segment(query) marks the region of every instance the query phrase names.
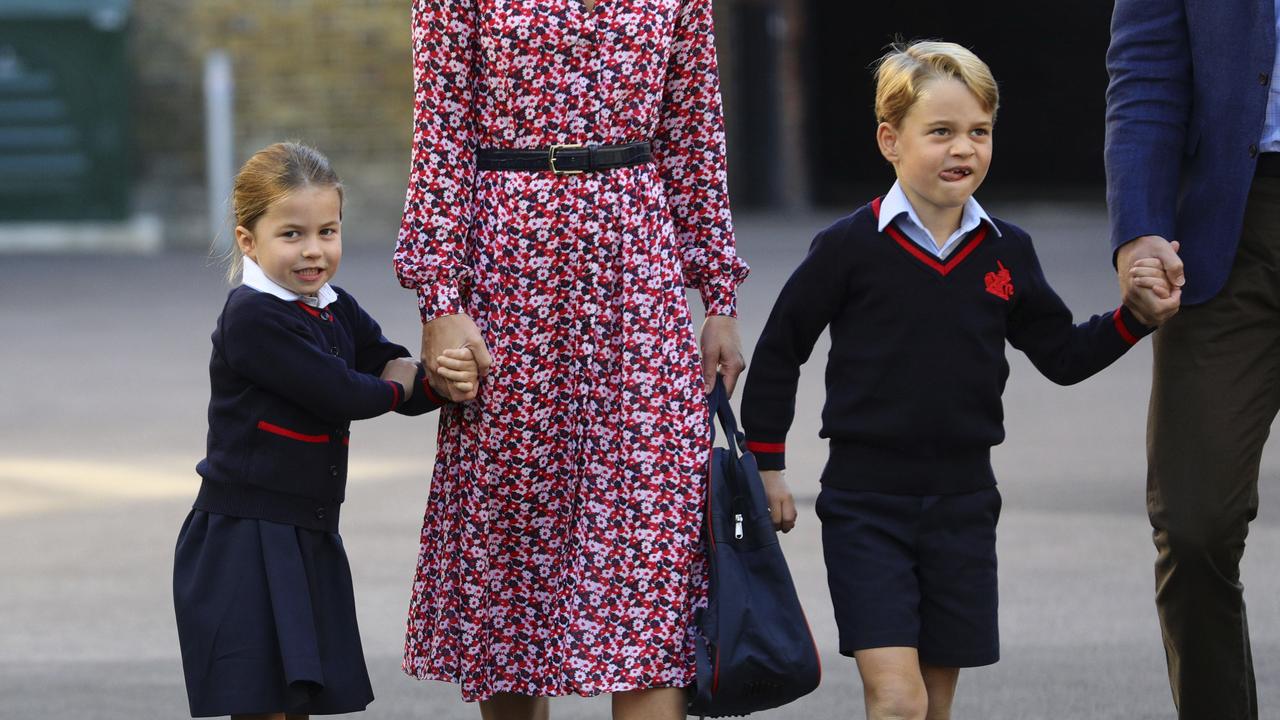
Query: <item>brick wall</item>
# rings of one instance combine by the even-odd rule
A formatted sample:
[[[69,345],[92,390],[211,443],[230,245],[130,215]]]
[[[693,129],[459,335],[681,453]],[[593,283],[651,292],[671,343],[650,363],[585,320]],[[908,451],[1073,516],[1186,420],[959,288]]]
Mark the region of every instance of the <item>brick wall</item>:
[[[281,139],[299,139],[325,150],[350,188],[348,210],[351,241],[389,244],[397,224],[407,172],[412,106],[408,6],[399,0],[135,0],[132,45],[137,82],[134,100],[140,182],[137,198],[139,209],[165,216],[169,245],[199,247],[209,243],[204,190],[202,61],[209,49],[225,49],[232,59],[235,81],[236,164],[261,147]]]

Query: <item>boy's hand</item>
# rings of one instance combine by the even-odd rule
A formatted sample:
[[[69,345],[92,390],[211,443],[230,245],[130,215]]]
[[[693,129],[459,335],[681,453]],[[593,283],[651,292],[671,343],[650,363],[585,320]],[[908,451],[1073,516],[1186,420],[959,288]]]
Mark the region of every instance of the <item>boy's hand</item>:
[[[476,394],[479,372],[479,366],[471,349],[465,347],[445,350],[443,354],[436,358],[436,371],[427,373],[431,385],[441,397],[467,399],[473,399]]]
[[[1141,322],[1150,327],[1158,326],[1178,312],[1186,270],[1177,254],[1181,244],[1176,241],[1168,242],[1158,236],[1144,236],[1122,246],[1116,254],[1117,268],[1124,302]],[[1162,283],[1156,283],[1151,270],[1158,270],[1163,279]],[[1147,279],[1135,288],[1135,281],[1142,276]]]
[[[1148,258],[1135,261],[1129,269],[1129,278],[1123,299],[1124,303],[1139,320],[1149,326],[1158,326],[1175,314],[1179,309],[1182,289],[1169,284],[1163,263],[1158,258]]]
[[[795,527],[797,513],[793,497],[786,480],[783,471],[761,471],[760,473],[769,505],[770,515],[776,530],[786,533]]]
[[[410,358],[397,358],[388,362],[384,367],[380,376],[384,380],[394,381],[400,384],[404,390],[405,395],[402,402],[406,402],[412,397],[419,366],[418,362]]]

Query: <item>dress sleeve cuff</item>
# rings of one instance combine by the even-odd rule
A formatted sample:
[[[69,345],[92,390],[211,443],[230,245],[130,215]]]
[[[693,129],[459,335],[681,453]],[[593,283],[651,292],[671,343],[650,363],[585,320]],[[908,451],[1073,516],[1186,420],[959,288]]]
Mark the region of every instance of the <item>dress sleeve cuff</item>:
[[[451,283],[438,283],[417,288],[418,302],[423,324],[440,317],[463,313],[458,285]]]
[[[709,282],[702,285],[699,289],[704,304],[706,316],[722,316],[737,317],[737,284],[731,280],[727,282]]]

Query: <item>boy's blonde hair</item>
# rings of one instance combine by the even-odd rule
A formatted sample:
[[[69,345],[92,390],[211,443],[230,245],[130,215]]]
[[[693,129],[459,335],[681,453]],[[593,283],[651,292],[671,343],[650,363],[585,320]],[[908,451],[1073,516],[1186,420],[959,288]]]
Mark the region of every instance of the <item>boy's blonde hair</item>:
[[[909,43],[895,42],[876,64],[876,84],[875,111],[878,122],[884,122],[897,127],[910,109],[918,100],[927,82],[937,79],[953,78],[962,82],[978,99],[984,110],[995,116],[999,103],[998,86],[988,66],[971,51],[955,43],[936,41],[914,41]]]
[[[316,149],[296,141],[273,144],[255,153],[241,168],[234,180],[232,196],[232,207],[236,224],[252,231],[257,221],[275,204],[297,189],[308,187],[331,187],[338,192],[340,204],[344,197],[343,185],[326,156]],[[238,245],[233,242],[229,257],[228,280],[234,282],[242,269],[243,257]]]

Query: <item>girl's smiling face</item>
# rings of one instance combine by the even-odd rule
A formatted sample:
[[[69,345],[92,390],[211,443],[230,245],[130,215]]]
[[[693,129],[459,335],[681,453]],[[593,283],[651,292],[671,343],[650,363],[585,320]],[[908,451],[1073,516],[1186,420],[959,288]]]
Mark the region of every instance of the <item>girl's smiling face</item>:
[[[342,256],[341,223],[342,200],[337,188],[326,186],[304,186],[293,191],[272,205],[253,225],[252,229],[239,226],[235,229],[236,241],[244,255],[254,260],[271,280],[282,287],[300,295],[313,295],[336,274]]]

